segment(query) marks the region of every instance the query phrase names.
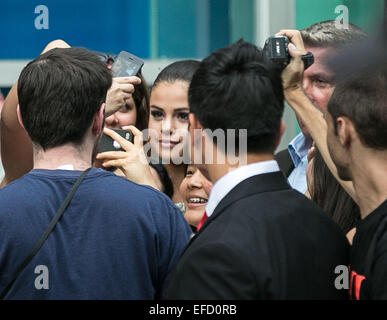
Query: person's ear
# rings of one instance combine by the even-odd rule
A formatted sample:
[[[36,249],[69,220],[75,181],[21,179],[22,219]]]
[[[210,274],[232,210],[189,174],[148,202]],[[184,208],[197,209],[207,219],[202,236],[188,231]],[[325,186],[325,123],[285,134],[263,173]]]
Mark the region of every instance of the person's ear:
[[[93,134],[97,136],[102,132],[104,125],[104,117],[105,103],[102,103],[97,113],[95,114],[93,122],[92,129]]]
[[[203,127],[194,113],[189,113],[188,117],[189,121],[189,131],[191,139],[191,144],[193,147],[195,140],[195,136],[194,134],[195,130],[203,130]]]
[[[285,124],[283,120],[281,120],[279,129],[277,133],[275,144],[275,148],[276,150],[278,146],[279,146],[282,136],[285,131]]]
[[[21,126],[21,128],[22,126],[24,130],[25,129],[22,118],[20,110],[20,106],[18,103],[17,108],[17,115],[18,121]]]
[[[191,113],[190,112],[188,116],[189,122],[189,127],[190,141],[191,149],[190,147],[191,160],[194,164],[198,161],[202,161],[203,157],[203,152],[202,147],[203,149],[203,143],[202,139],[204,139],[203,132],[203,127],[198,119],[195,114]],[[199,148],[200,145],[202,148]]]
[[[189,127],[191,131],[191,128],[196,129],[203,129],[203,127],[199,121],[195,114],[191,113],[190,112],[188,116],[189,120]]]
[[[336,120],[337,135],[339,139],[338,139],[340,143],[343,147],[347,147],[350,143],[353,138],[354,130],[352,122],[346,117],[338,117]]]

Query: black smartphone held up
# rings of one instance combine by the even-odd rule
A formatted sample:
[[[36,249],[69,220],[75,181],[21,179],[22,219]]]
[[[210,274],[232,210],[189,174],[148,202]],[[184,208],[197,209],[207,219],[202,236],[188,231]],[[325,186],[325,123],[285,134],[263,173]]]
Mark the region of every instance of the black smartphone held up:
[[[121,51],[117,57],[115,59],[111,67],[113,77],[122,77],[135,76],[141,69],[144,63],[144,61],[134,55],[129,53],[125,51]]]
[[[111,138],[111,137],[105,134],[103,134],[98,148],[98,153],[100,153],[108,151],[125,151],[121,147],[119,143]],[[129,130],[124,130],[112,129],[118,134],[125,139],[133,143],[134,139],[132,132]]]

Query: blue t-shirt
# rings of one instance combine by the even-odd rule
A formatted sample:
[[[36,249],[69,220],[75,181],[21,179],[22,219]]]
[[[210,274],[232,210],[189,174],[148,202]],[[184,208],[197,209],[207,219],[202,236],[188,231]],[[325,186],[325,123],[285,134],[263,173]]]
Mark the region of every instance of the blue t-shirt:
[[[188,225],[178,210],[166,196],[150,187],[138,185],[104,170],[93,168],[88,173],[76,192],[69,206],[55,228],[34,258],[18,277],[5,299],[152,299],[160,297],[166,285],[168,276],[181,254],[189,239],[191,233]],[[0,292],[8,284],[17,268],[32,250],[82,171],[54,170],[35,170],[34,170],[0,190]]]

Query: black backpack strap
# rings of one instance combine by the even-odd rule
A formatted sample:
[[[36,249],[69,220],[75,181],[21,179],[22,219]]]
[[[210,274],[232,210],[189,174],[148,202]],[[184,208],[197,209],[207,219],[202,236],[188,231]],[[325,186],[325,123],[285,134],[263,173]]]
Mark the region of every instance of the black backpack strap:
[[[294,164],[289,153],[288,149],[284,149],[276,154],[275,156],[275,160],[277,161],[281,171],[287,179],[289,177],[291,173],[294,169]]]
[[[8,292],[19,275],[29,263],[36,254],[40,249],[50,234],[53,230],[63,214],[70,202],[73,196],[87,173],[91,168],[88,168],[81,174],[77,180],[54,217],[52,219],[50,223],[40,238],[35,245],[33,249],[30,253],[21,264],[13,276],[12,279],[9,283],[1,293],[0,298],[2,300]]]

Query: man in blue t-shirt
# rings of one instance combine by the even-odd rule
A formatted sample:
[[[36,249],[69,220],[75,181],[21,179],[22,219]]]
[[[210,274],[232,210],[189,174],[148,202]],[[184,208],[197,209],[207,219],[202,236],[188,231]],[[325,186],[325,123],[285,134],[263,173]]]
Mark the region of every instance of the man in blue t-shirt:
[[[68,207],[40,249],[18,276],[5,295],[4,299],[152,299],[160,297],[166,285],[169,274],[177,261],[189,238],[190,229],[178,210],[166,196],[150,187],[140,186],[106,171],[94,168],[88,172],[75,193]],[[0,292],[4,292],[20,265],[33,249],[81,173],[92,165],[96,148],[103,128],[106,93],[112,82],[111,74],[97,57],[83,48],[56,48],[43,54],[31,62],[23,69],[18,82],[18,117],[33,142],[34,167],[32,171],[0,190]]]

